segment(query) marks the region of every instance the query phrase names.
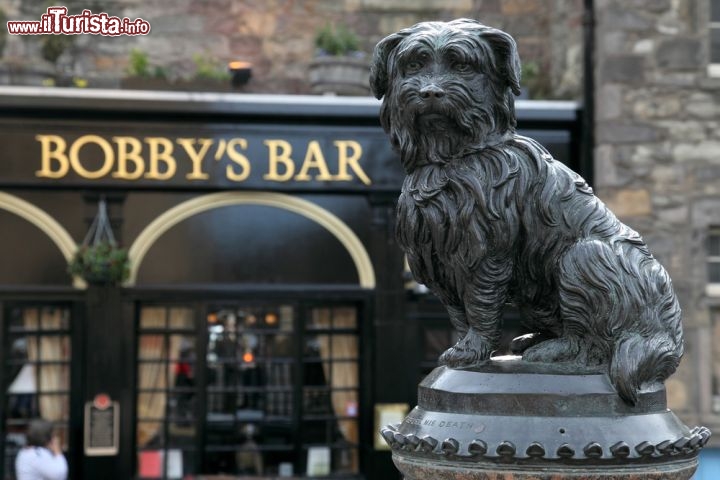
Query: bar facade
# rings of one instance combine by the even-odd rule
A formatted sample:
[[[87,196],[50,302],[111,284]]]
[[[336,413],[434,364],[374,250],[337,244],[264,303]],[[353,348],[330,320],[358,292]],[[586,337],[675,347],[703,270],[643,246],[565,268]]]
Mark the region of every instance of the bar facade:
[[[13,462],[29,420],[41,416],[57,424],[74,479],[241,478],[398,478],[388,452],[378,440],[378,427],[415,403],[417,383],[453,339],[442,306],[410,277],[394,237],[394,207],[404,174],[377,119],[379,103],[371,99],[150,92],[51,90],[20,87],[0,92],[0,350],[4,367],[0,373],[0,478],[14,479]],[[588,164],[580,158],[581,109],[572,102],[519,102],[517,106],[520,132],[538,139],[559,159],[584,174]],[[87,236],[103,202],[114,237],[129,252],[129,279],[119,286],[89,284],[66,273],[68,263]]]

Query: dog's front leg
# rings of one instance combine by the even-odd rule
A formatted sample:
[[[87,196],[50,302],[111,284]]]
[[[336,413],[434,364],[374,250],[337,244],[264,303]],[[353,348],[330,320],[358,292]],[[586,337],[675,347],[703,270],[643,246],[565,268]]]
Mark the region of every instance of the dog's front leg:
[[[492,352],[496,349],[500,336],[500,327],[504,305],[507,298],[512,269],[510,262],[494,262],[488,261],[484,266],[483,271],[475,273],[465,286],[463,300],[467,328],[465,332],[459,331],[464,335],[456,344],[441,355],[439,363],[451,367],[459,367],[470,366],[489,359]]]

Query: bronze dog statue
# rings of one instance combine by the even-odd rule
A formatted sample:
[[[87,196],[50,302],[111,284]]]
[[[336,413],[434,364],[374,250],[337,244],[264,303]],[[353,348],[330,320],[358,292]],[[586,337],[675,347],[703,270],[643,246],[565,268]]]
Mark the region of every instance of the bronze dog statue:
[[[558,362],[606,369],[621,398],[635,405],[639,390],[665,380],[676,369],[683,351],[681,312],[667,272],[649,252],[639,234],[619,221],[595,195],[586,182],[531,139],[515,134],[514,95],[519,94],[520,63],[514,39],[506,33],[473,20],[461,19],[452,22],[423,22],[384,38],[375,48],[370,80],[375,96],[383,101],[379,118],[399,154],[407,174],[397,207],[397,234],[416,280],[426,285],[446,306],[453,326],[463,335],[460,341],[441,355],[440,362],[452,367],[471,366],[488,359],[498,344],[503,307],[507,301],[516,303],[531,334],[519,343],[525,362]]]

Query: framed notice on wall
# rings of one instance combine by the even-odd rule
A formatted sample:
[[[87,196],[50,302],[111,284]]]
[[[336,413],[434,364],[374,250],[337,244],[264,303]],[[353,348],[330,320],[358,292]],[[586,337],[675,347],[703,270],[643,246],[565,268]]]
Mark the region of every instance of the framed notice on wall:
[[[390,447],[383,438],[380,432],[382,428],[388,425],[402,423],[408,413],[409,405],[405,403],[396,403],[392,404],[375,404],[375,412],[374,431],[376,432],[374,442],[374,446],[375,450],[390,450]]]
[[[86,402],[84,413],[84,451],[86,456],[110,456],[117,455],[119,450],[119,416],[120,414],[118,402],[112,401],[108,395],[104,394],[98,394],[92,402]]]

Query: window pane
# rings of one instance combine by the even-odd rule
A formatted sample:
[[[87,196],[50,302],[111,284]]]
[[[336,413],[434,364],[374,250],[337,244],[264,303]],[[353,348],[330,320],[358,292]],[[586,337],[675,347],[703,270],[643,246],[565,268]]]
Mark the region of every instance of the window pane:
[[[40,360],[45,361],[52,361],[65,360],[69,361],[70,357],[70,340],[68,336],[56,335],[49,336],[43,336],[39,338],[40,350],[39,352]]]
[[[138,355],[140,360],[145,360],[162,359],[166,358],[164,335],[142,335],[139,340],[139,350]]]
[[[169,309],[169,328],[174,329],[194,329],[194,314],[193,310],[189,308],[180,307],[178,308],[173,308]]]
[[[292,357],[293,353],[293,335],[279,334],[277,335],[271,335],[267,340],[264,346],[265,348],[259,352],[263,357],[275,359],[275,360],[279,359]]]
[[[143,307],[140,316],[140,329],[148,329],[165,328],[166,324],[166,309],[162,307]]]
[[[359,431],[358,424],[357,420],[343,420],[338,422],[341,434],[342,434],[342,441],[355,445],[359,445]]]
[[[165,418],[166,410],[166,402],[167,394],[161,391],[138,394],[137,403],[137,417],[146,420],[156,420]]]
[[[720,22],[720,0],[711,0],[711,21],[714,22]]]
[[[25,393],[11,394],[7,396],[7,418],[15,420],[26,419],[31,419],[39,417],[39,413],[38,396],[34,393]]]
[[[712,341],[712,361],[713,383],[713,396],[715,400],[713,408],[716,413],[720,413],[720,331],[720,309],[713,309],[711,313]]]
[[[303,390],[303,413],[306,415],[333,415],[333,410],[331,404],[330,392],[324,387],[305,387]]]
[[[40,394],[38,397],[38,402],[43,418],[49,418],[56,422],[67,422],[69,418],[69,397],[66,393],[61,395],[55,394]]]
[[[333,326],[337,329],[341,328],[348,329],[352,329],[357,328],[356,309],[349,307],[341,307],[333,309]]]
[[[358,364],[355,362],[341,361],[337,361],[332,364],[331,385],[333,388],[356,387],[359,385],[358,372]]]
[[[328,329],[332,327],[332,313],[330,308],[316,308],[312,310],[312,312],[309,321],[306,326],[307,329]]]
[[[720,262],[708,262],[708,267],[709,283],[720,283]]]
[[[310,336],[306,338],[306,348],[304,354],[305,360],[324,359],[328,359],[332,358],[331,345],[331,336],[328,334],[318,335]]]
[[[708,256],[716,256],[720,257],[720,236],[717,232],[713,231],[708,237],[707,244]]]
[[[41,311],[41,324],[43,330],[67,330],[69,327],[69,313],[67,309],[51,307],[44,307]]]
[[[334,443],[339,433],[335,421],[322,420],[303,421],[301,439],[303,444],[307,445],[312,444],[317,444],[326,445]]]
[[[137,444],[138,448],[158,447],[163,445],[163,437],[162,422],[150,422],[140,421],[137,425]]]
[[[711,63],[720,63],[720,28],[712,28],[710,32],[711,42]]]
[[[359,459],[358,450],[355,448],[345,448],[343,449],[333,449],[332,454],[332,471],[335,473],[339,473],[352,474],[359,473]]]
[[[336,359],[342,359],[346,360],[358,358],[358,339],[356,335],[333,335],[331,341],[331,358]]]
[[[170,360],[174,361],[189,362],[193,361],[195,355],[194,352],[195,335],[180,335],[176,334],[169,336],[170,342],[169,344],[170,348]]]
[[[265,410],[268,416],[290,417],[293,412],[293,391],[283,392],[274,392],[272,391],[267,393]]]
[[[339,417],[356,417],[358,414],[358,394],[357,390],[344,390],[340,391],[332,391],[332,405],[334,414]]]
[[[40,310],[37,308],[26,308],[22,309],[17,309],[12,312],[11,317],[11,326],[13,330],[26,331],[35,331],[39,329],[40,325]]]
[[[65,392],[69,391],[69,367],[66,365],[36,365],[36,369],[38,372],[38,391],[43,392]]]

